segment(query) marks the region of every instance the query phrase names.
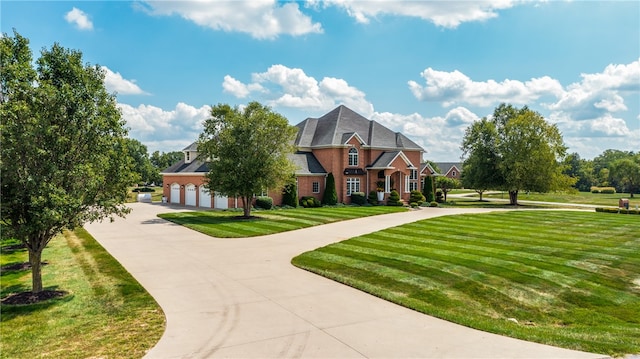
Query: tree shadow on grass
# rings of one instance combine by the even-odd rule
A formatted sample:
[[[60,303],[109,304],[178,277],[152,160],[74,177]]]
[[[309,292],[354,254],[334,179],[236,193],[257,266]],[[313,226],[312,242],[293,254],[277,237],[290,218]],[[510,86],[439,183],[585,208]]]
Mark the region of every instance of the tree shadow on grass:
[[[247,218],[242,215],[217,216],[205,215],[187,215],[189,216],[171,217],[164,217],[165,220],[177,224],[185,226],[192,225],[220,225],[251,222],[266,220],[266,218],[258,216],[252,216]]]

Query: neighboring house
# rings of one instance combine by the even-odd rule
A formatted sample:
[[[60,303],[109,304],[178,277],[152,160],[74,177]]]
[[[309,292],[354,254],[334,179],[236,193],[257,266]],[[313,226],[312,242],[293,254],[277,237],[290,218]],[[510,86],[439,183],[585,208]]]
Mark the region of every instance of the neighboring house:
[[[309,118],[296,125],[298,132],[295,141],[297,152],[289,157],[298,169],[295,173],[299,198],[303,196],[313,196],[321,200],[325,189],[327,174],[332,173],[335,179],[338,202],[350,204],[350,195],[354,192],[369,192],[377,189],[380,183],[386,200],[392,189],[396,189],[404,200],[409,200],[409,191],[420,188],[420,178],[422,174],[421,161],[424,149],[399,132],[394,132],[375,121],[369,120],[346,107],[342,105],[319,118]],[[204,187],[204,174],[209,171],[205,163],[197,159],[197,146],[193,144],[183,150],[186,157],[163,172],[164,188],[164,195],[169,202],[201,207],[218,208],[238,207],[237,199],[224,197],[214,194],[210,196]],[[281,204],[282,198],[281,189],[271,189],[265,193],[272,197],[276,205]]]
[[[456,162],[457,163],[449,162],[438,162],[436,164],[440,170],[442,175],[454,179],[461,180],[462,167],[462,163]]]

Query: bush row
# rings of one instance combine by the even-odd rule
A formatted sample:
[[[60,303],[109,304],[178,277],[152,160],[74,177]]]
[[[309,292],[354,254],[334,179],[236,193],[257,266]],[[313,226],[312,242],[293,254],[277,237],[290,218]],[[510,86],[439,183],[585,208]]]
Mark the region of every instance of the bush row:
[[[141,188],[136,188],[132,189],[132,192],[155,192],[155,189],[147,187],[143,187]]]
[[[596,212],[610,213],[623,214],[633,214],[640,215],[640,210],[636,209],[627,209],[629,210],[622,208],[596,208]]]
[[[591,187],[591,191],[592,193],[611,194],[615,194],[616,192],[614,187]]]

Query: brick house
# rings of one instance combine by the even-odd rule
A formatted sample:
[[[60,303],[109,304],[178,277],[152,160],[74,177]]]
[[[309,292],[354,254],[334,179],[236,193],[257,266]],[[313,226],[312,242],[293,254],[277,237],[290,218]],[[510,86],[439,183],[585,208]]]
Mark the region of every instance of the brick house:
[[[454,179],[461,180],[462,163],[447,162],[438,162],[436,164],[441,171],[442,175]]]
[[[350,195],[354,192],[362,192],[366,194],[380,188],[385,200],[393,188],[397,190],[403,200],[408,201],[410,190],[420,189],[420,177],[425,174],[420,167],[424,149],[401,133],[394,132],[375,121],[369,120],[346,107],[342,105],[319,118],[308,118],[297,125],[298,133],[295,140],[296,152],[289,157],[298,169],[295,173],[299,198],[303,196],[313,196],[321,200],[325,189],[327,174],[332,173],[335,179],[338,203],[350,203]],[[227,198],[215,193],[210,194],[204,187],[204,174],[209,171],[205,163],[197,158],[197,147],[194,143],[183,150],[185,158],[163,171],[164,195],[172,203],[209,208],[229,208],[238,206],[238,200],[234,198]],[[269,189],[265,194],[272,197],[276,205],[281,204],[282,198],[281,189]]]

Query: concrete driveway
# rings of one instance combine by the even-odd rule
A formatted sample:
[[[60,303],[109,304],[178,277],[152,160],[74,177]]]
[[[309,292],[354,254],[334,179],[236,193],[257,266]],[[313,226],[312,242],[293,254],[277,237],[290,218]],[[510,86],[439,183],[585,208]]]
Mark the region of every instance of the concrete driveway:
[[[486,212],[486,209],[456,209],[426,208],[417,211],[364,218],[274,235],[243,239],[223,239],[213,238],[157,218],[157,213],[179,210],[158,204],[136,203],[131,205],[133,211],[126,219],[86,225],[86,229],[141,283],[158,302],[164,311],[167,319],[166,331],[155,347],[147,353],[149,358],[201,358],[222,357],[245,358],[480,358],[602,358],[606,356],[562,349],[518,340],[474,330],[413,311],[297,268],[290,264],[291,258],[300,253],[344,239],[421,219],[450,214]]]

